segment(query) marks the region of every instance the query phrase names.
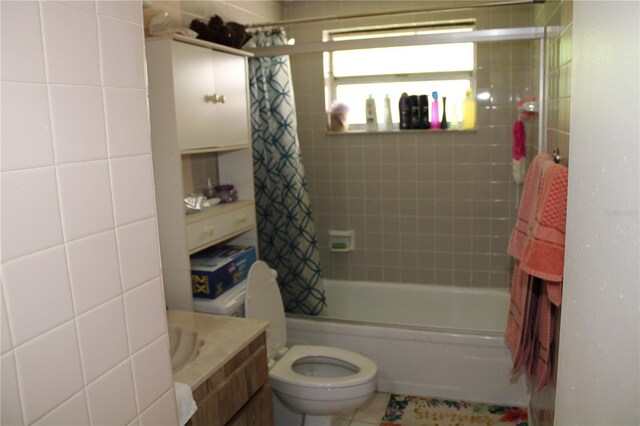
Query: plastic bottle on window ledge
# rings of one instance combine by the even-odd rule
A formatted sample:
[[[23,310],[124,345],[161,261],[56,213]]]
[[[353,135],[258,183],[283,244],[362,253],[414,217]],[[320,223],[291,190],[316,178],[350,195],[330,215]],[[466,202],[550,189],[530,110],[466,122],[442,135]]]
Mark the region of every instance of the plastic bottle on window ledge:
[[[384,120],[383,122],[384,130],[389,131],[393,129],[393,124],[391,112],[390,99],[388,94],[386,94],[384,98]]]
[[[411,120],[410,129],[420,129],[420,118],[419,105],[418,96],[412,94],[409,98],[409,102],[411,110]]]
[[[420,129],[430,129],[431,126],[429,118],[429,114],[428,95],[420,95],[418,99],[419,99],[419,107]]]
[[[401,96],[399,102],[399,110],[400,122],[399,126],[401,130],[410,129],[411,113],[408,94],[405,91]]]
[[[471,95],[472,94],[471,89],[468,89],[466,93],[466,97],[463,103],[463,115],[462,126],[464,130],[471,130],[475,128],[476,114],[476,105],[474,100]]]
[[[438,103],[438,93],[439,92],[436,91],[432,92],[432,94],[433,102],[432,100],[431,119],[431,129],[440,129],[440,123]]]
[[[378,127],[376,109],[375,100],[371,94],[368,98],[365,103],[366,113],[366,131],[374,131],[378,130]]]

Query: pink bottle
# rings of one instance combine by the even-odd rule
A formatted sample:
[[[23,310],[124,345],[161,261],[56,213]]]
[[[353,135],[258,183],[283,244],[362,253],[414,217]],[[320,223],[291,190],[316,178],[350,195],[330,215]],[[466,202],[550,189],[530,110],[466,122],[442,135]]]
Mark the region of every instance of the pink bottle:
[[[432,100],[431,121],[431,129],[440,129],[440,125],[438,105],[438,95],[437,91],[433,91],[432,94],[433,102]]]

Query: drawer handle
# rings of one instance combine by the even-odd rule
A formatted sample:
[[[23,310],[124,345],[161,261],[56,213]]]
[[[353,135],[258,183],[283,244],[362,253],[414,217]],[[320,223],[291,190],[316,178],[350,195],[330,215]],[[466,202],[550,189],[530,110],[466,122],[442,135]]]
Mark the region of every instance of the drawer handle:
[[[241,223],[246,223],[248,218],[246,214],[241,214],[239,215],[238,216],[238,221]]]
[[[205,228],[205,232],[207,235],[212,236],[214,233],[214,228],[213,226],[209,226]]]

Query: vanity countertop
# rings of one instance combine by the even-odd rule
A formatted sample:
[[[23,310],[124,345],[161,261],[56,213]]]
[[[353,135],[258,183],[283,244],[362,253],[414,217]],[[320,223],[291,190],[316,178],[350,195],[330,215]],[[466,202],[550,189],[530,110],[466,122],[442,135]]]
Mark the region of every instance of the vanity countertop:
[[[168,310],[167,317],[169,327],[179,327],[185,330],[197,332],[198,336],[204,343],[197,358],[185,366],[174,375],[174,380],[189,385],[193,391],[208,378],[222,367],[226,362],[230,360],[244,347],[266,329],[268,323],[267,321],[199,313],[186,311]]]

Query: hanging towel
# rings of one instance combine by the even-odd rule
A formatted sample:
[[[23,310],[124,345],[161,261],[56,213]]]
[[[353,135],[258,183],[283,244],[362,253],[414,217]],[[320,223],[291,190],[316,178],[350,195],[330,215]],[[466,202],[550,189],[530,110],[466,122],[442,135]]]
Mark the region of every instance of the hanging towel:
[[[568,179],[568,170],[565,166],[551,162],[542,165],[542,175],[535,216],[530,228],[530,233],[521,254],[521,269],[529,274],[540,278],[544,280],[559,283],[563,280],[564,250],[566,226],[566,214]],[[555,293],[552,298],[556,299]]]
[[[505,339],[508,346],[512,353],[513,364],[511,371],[515,375],[522,366],[528,364],[531,357],[532,348],[535,341],[531,332],[532,328],[532,318],[536,310],[532,310],[533,294],[533,287],[532,278],[520,269],[517,260],[512,276],[511,289],[511,297],[507,323],[507,327],[505,333]]]
[[[535,343],[534,358],[532,359],[530,372],[535,376],[536,380],[535,390],[538,391],[544,388],[550,380],[553,367],[553,347],[553,334],[555,329],[557,308],[550,302],[547,291],[549,288],[545,285],[541,285],[541,293],[538,302],[538,307],[536,320],[537,326],[537,334]]]
[[[540,154],[533,159],[525,179],[524,187],[517,220],[511,234],[508,246],[508,253],[517,260],[521,260],[524,247],[530,231],[536,212],[538,195],[538,191],[540,186],[540,179],[542,171],[542,165],[552,161],[552,157],[547,154]]]
[[[514,181],[517,185],[522,185],[525,180],[526,167],[525,163],[526,159],[526,142],[525,127],[522,119],[515,122],[513,129],[513,136],[514,138],[512,152],[513,156],[512,165],[512,173]]]

